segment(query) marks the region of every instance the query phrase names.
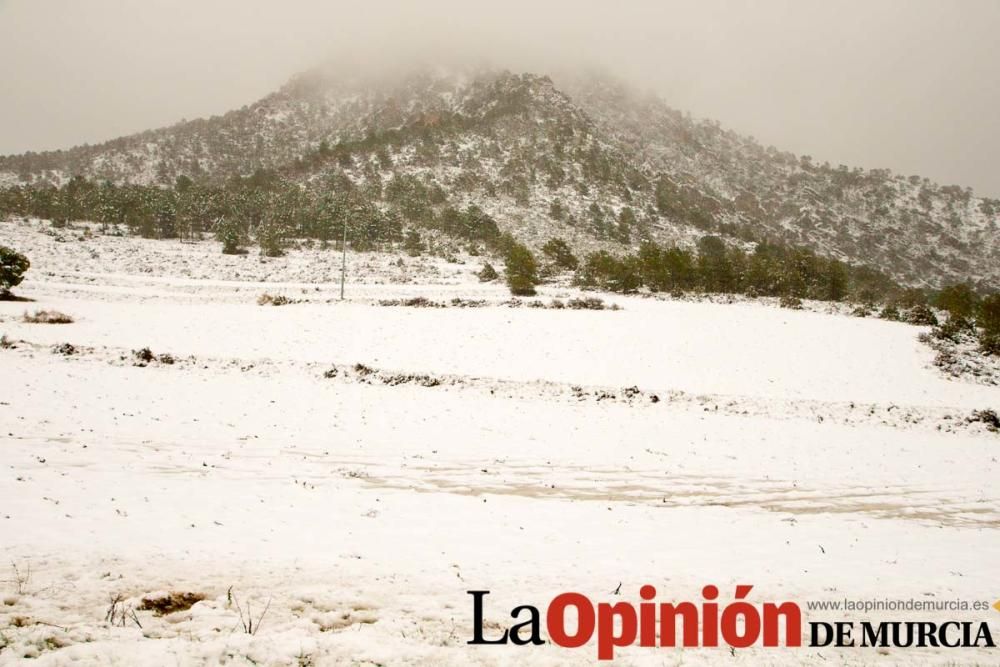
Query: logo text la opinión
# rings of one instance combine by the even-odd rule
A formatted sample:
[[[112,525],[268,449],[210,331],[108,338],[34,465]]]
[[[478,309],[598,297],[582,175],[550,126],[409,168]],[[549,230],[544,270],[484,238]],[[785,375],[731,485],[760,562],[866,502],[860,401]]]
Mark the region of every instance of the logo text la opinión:
[[[594,603],[584,594],[569,591],[555,596],[545,609],[544,628],[549,640],[560,647],[579,648],[596,638],[597,656],[599,660],[612,660],[616,648],[637,645],[643,647],[719,647],[745,648],[756,645],[768,648],[802,646],[802,613],[796,602],[752,604],[746,600],[753,585],[737,585],[733,601],[719,605],[719,589],[711,584],[702,588],[702,602],[655,602],[656,589],[648,584],[639,589],[640,601],[637,605],[627,601]],[[855,634],[855,622],[809,622],[809,647],[944,647],[949,648],[996,647],[986,622],[913,622],[891,621],[858,623],[860,634]],[[467,590],[473,599],[473,638],[466,643],[473,645],[544,645],[542,612],[533,605],[518,605],[509,612],[516,624],[488,634],[484,628],[484,605],[488,590]]]

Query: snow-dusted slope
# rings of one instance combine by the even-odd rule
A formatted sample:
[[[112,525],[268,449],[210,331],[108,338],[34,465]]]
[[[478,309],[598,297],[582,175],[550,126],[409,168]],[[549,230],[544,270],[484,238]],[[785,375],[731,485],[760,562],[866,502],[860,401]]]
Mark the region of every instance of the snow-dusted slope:
[[[717,122],[696,119],[670,108],[654,97],[641,95],[606,77],[568,77],[564,87],[578,105],[597,121],[603,133],[614,140],[648,170],[669,175],[669,185],[665,192],[678,204],[669,208],[691,207],[731,226],[730,233],[764,236],[811,248],[819,253],[880,268],[907,282],[931,286],[943,281],[980,280],[994,287],[1000,275],[1000,201],[974,196],[971,189],[954,185],[942,186],[921,177],[896,174],[887,169],[870,169],[828,164],[821,157],[797,156],[721,128]]]

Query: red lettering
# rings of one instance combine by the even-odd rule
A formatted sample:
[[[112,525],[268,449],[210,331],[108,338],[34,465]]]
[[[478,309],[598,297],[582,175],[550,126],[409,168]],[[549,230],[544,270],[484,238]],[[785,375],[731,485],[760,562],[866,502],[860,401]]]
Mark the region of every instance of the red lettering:
[[[637,631],[637,621],[634,607],[628,603],[619,603],[612,605],[602,602],[598,607],[598,660],[609,660],[613,658],[614,647],[627,646],[635,642]],[[615,635],[616,618],[620,620],[621,626],[621,634]]]
[[[567,648],[577,648],[588,642],[593,635],[595,624],[595,616],[593,606],[587,597],[578,593],[564,593],[555,597],[550,603],[547,611],[546,620],[549,637],[557,645]],[[565,610],[571,606],[577,609],[577,628],[575,635],[568,635],[565,626]]]

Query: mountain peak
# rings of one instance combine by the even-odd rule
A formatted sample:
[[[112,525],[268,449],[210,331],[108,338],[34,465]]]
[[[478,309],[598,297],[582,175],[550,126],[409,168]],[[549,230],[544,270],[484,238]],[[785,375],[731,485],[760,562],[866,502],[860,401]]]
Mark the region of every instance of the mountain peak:
[[[67,182],[74,175],[111,182],[169,185],[182,175],[208,184],[266,169],[310,189],[336,181],[369,192],[375,206],[392,208],[387,185],[408,178],[441,199],[429,207],[477,205],[518,237],[537,246],[556,233],[581,250],[605,249],[621,253],[647,239],[690,245],[704,235],[718,235],[740,245],[770,239],[807,247],[829,257],[882,267],[901,283],[936,284],[969,277],[985,282],[1000,280],[1000,201],[976,198],[967,189],[938,186],[924,179],[827,165],[760,145],[710,121],[697,121],[601,71],[579,71],[550,76],[479,67],[455,68],[416,66],[406,71],[359,69],[340,64],[318,67],[296,76],[272,95],[230,113],[71,150],[0,158],[0,181],[37,187]]]

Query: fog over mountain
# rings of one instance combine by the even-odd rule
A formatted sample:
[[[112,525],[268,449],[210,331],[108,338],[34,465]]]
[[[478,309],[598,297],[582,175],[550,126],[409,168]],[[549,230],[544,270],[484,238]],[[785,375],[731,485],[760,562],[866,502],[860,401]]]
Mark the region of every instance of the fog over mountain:
[[[980,196],[1000,196],[1000,117],[994,112],[1000,99],[1000,81],[993,71],[1000,58],[996,29],[1000,22],[1000,4],[988,1],[777,2],[510,2],[494,5],[443,0],[415,3],[387,0],[363,4],[306,0],[272,3],[255,0],[196,2],[97,0],[0,0],[0,55],[4,63],[4,104],[0,106],[0,154],[45,150],[96,142],[190,118],[218,114],[254,101],[279,87],[292,74],[324,61],[357,63],[472,62],[519,71],[545,73],[597,67],[662,96],[673,108],[718,121],[767,145],[830,162],[925,176],[944,184],[972,186]]]

